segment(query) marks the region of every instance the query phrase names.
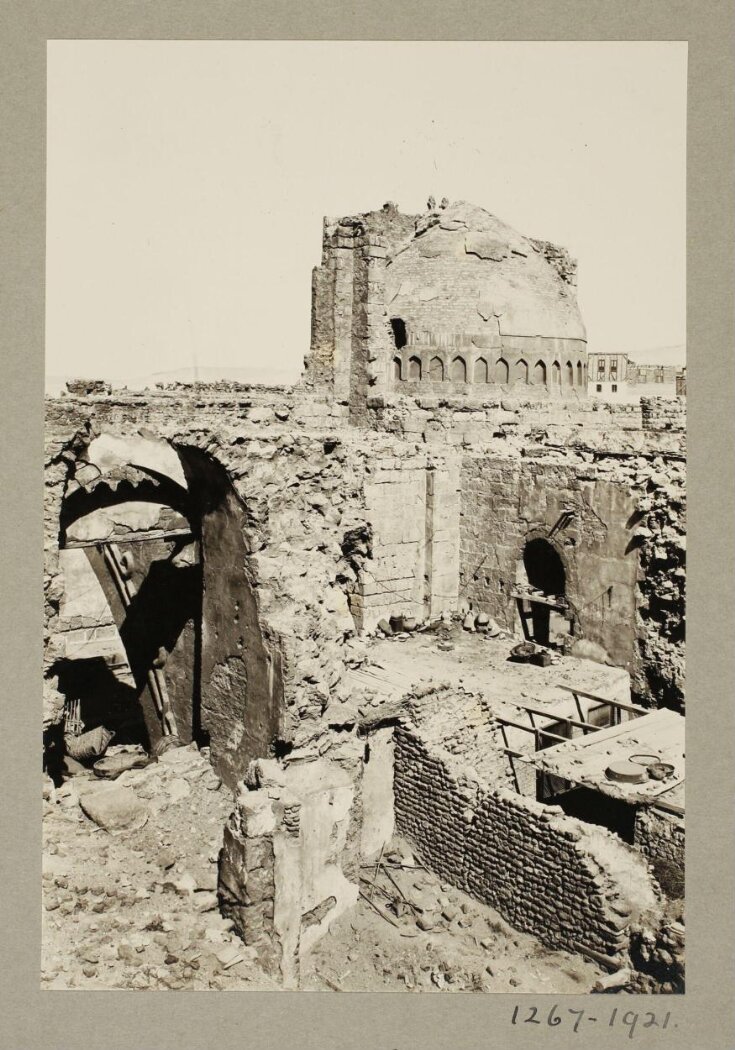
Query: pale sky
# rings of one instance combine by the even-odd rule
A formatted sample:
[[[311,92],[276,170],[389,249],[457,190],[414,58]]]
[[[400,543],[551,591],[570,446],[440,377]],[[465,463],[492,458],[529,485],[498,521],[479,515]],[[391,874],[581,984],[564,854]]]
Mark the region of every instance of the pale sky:
[[[449,43],[53,41],[48,46],[47,374],[103,377],[120,382],[187,367],[249,369],[256,379],[296,380],[309,345],[311,268],[320,262],[322,218],[371,210],[392,199],[405,212],[423,212],[428,195],[478,203],[524,234],[562,244],[579,260],[578,293],[591,351],[642,351],[685,344],[686,43]]]

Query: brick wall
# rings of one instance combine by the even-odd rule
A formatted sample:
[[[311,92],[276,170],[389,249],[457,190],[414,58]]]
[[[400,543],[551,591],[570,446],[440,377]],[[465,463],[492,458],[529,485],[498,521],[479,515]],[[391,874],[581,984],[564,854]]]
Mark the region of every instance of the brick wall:
[[[548,945],[575,951],[578,945],[615,957],[627,951],[630,926],[642,911],[657,912],[660,905],[644,861],[607,830],[579,822],[556,809],[479,780],[470,767],[459,763],[410,723],[396,728],[395,763],[395,802],[397,830],[414,844],[423,860],[443,878],[499,911],[514,927],[532,933]]]

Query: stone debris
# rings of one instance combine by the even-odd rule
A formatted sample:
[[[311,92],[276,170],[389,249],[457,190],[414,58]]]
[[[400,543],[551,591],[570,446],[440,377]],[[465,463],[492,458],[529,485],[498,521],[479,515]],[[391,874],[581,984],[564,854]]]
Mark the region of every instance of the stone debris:
[[[145,816],[147,809],[133,791],[125,788],[110,788],[105,790],[90,792],[80,799],[80,805],[84,813],[100,827],[106,830],[117,830],[138,822]]]

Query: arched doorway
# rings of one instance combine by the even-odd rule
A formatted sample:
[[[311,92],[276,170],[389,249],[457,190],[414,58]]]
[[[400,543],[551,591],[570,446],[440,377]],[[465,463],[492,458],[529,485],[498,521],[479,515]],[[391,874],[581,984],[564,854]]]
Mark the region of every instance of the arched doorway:
[[[526,542],[518,569],[518,584],[523,598],[519,598],[519,611],[527,638],[543,646],[554,645],[560,633],[569,634],[566,593],[566,572],[561,558],[554,546],[545,538],[534,538]],[[567,625],[560,632],[561,624]]]
[[[52,669],[66,700],[74,735],[101,728],[114,734],[114,745],[137,742],[145,751],[193,741],[211,747],[211,761],[230,788],[241,778],[250,760],[271,754],[278,736],[282,696],[281,656],[269,646],[263,631],[249,567],[246,510],[224,466],[202,449],[138,435],[124,438],[103,434],[91,440],[75,463],[73,479],[60,508],[59,558],[64,586],[59,606],[64,649]]]

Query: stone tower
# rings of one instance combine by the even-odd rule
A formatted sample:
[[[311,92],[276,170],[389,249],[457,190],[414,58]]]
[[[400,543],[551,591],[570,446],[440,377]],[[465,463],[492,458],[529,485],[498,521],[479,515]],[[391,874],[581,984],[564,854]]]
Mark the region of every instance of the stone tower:
[[[576,300],[576,263],[565,250],[549,243],[524,237],[482,208],[459,202],[418,216],[404,215],[390,202],[381,210],[324,222],[322,264],[313,271],[312,334],[305,379],[311,384],[329,388],[338,400],[349,402],[353,422],[364,421],[369,397],[430,392],[480,401],[492,392],[534,398],[586,398],[587,376],[586,332]]]

